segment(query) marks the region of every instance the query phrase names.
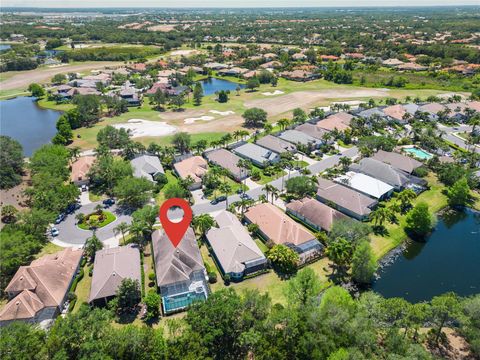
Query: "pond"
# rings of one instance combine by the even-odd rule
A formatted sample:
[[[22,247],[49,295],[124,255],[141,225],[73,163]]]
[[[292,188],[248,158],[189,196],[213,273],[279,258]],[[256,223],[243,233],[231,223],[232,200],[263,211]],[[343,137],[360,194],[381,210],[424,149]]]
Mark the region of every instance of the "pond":
[[[386,297],[402,297],[411,302],[428,301],[433,297],[449,291],[465,296],[480,293],[480,213],[472,210],[468,209],[462,211],[450,212],[440,217],[436,229],[425,243],[410,241],[406,246],[391,263],[379,271],[380,278],[373,284],[373,290]]]
[[[12,137],[21,143],[24,151],[24,155],[28,157],[37,149],[43,145],[49,143],[52,138],[56,133],[56,122],[62,112],[40,108],[33,97],[18,97],[10,100],[0,101],[0,134]]]
[[[202,86],[205,95],[209,95],[213,94],[217,91],[224,90],[229,90],[234,93],[238,85],[241,88],[245,88],[245,85],[234,82],[227,80],[214,78],[211,78],[199,81]]]
[[[5,51],[11,48],[11,45],[9,44],[0,44],[0,52],[3,51]]]

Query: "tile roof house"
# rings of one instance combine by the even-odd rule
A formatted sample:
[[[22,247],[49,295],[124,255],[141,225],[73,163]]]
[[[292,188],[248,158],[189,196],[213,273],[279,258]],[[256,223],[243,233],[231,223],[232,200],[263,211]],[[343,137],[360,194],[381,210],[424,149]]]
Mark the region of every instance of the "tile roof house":
[[[67,248],[59,252],[47,255],[33,261],[27,266],[21,266],[5,289],[5,292],[10,299],[0,312],[0,325],[4,325],[17,320],[35,323],[39,323],[45,325],[55,318],[62,310],[65,302],[72,282],[78,270],[83,251],[79,249]]]
[[[174,164],[174,168],[179,177],[183,179],[187,179],[188,177],[192,178],[194,182],[188,189],[192,190],[201,188],[203,176],[207,173],[207,161],[199,156],[191,156]]]
[[[347,215],[359,220],[363,220],[367,219],[371,211],[378,203],[378,201],[340,184],[334,182],[320,177],[318,180],[317,199],[326,204],[333,207]]]
[[[276,137],[272,135],[267,135],[262,137],[256,141],[256,144],[272,151],[276,152],[280,154],[286,152],[296,152],[296,146],[291,143],[280,138]]]
[[[300,262],[303,263],[311,259],[319,256],[323,248],[321,244],[315,238],[315,236],[308,231],[306,229],[284,213],[281,209],[269,203],[262,203],[249,208],[245,215],[245,219],[250,223],[258,224],[259,229],[259,233],[266,241],[271,241],[275,244],[282,244],[287,246],[298,253],[300,258]]]
[[[295,130],[305,133],[305,134],[320,140],[323,138],[324,134],[328,132],[324,129],[321,128],[316,125],[308,123],[304,123],[296,127]]]
[[[382,63],[382,65],[389,67],[396,67],[405,63],[403,62],[398,59],[394,58],[389,58],[391,59],[384,60]]]
[[[167,314],[182,310],[190,305],[195,301],[203,301],[209,296],[209,290],[207,282],[206,273],[201,254],[193,230],[189,227],[176,249],[163,230],[157,230],[152,233],[152,245],[157,283],[162,299],[162,305],[164,313]]]
[[[231,278],[240,280],[245,276],[266,268],[267,264],[267,259],[245,228],[240,222],[235,215],[224,210],[214,218],[218,226],[209,230],[206,235],[208,241],[213,250],[214,255],[224,274],[229,274]]]
[[[349,169],[352,171],[362,173],[381,181],[394,187],[395,190],[399,191],[405,188],[409,188],[417,186],[426,186],[426,181],[409,174],[388,164],[372,158],[364,158],[357,164],[352,164]]]
[[[251,160],[253,164],[254,164],[260,167],[264,167],[277,162],[280,161],[280,157],[278,153],[272,151],[265,148],[252,143],[246,143],[232,150],[236,154],[243,158]]]
[[[322,145],[322,141],[318,139],[306,134],[303,132],[296,130],[287,130],[282,132],[278,137],[293,144],[299,145],[299,144],[313,148],[318,148]]]
[[[389,197],[393,192],[393,187],[386,183],[370,176],[360,173],[350,171],[345,174],[334,179],[334,181],[342,184],[355,190],[368,196],[372,197],[376,199],[384,199]]]
[[[325,119],[318,121],[316,125],[322,129],[329,131],[333,131],[335,128],[339,131],[343,131],[350,128],[350,123],[354,116],[345,112],[338,112],[340,113],[333,114],[326,117]]]
[[[428,103],[430,104],[425,104],[419,107],[418,111],[428,113],[431,120],[437,120],[438,118],[438,113],[443,111],[447,108],[445,106],[439,103]]]
[[[95,156],[83,156],[78,158],[75,162],[72,163],[71,168],[71,181],[77,186],[85,185],[89,183],[88,173],[91,167],[95,161]]]
[[[208,161],[221,167],[229,171],[235,180],[240,181],[244,179],[249,176],[248,170],[238,167],[238,163],[241,159],[240,157],[225,149],[221,148],[209,152],[204,155]]]
[[[286,205],[286,209],[287,213],[291,214],[315,229],[320,230],[330,231],[334,221],[345,218],[348,218],[344,214],[322,203],[317,200],[306,197],[300,200],[294,200]]]
[[[396,104],[382,109],[385,115],[392,119],[401,123],[407,122],[404,119],[404,117],[407,112],[405,108],[400,104]]]
[[[382,150],[380,150],[372,156],[372,158],[387,164],[389,164],[396,168],[397,168],[410,174],[416,169],[422,166],[424,164],[419,161],[411,157],[407,156],[394,152],[389,152]]]
[[[285,71],[280,73],[280,76],[286,79],[293,81],[308,81],[316,79],[320,77],[320,74],[317,74],[309,71],[301,70],[294,70],[292,71]]]
[[[143,177],[149,180],[149,181],[156,182],[156,177],[160,175],[164,175],[165,173],[163,167],[160,162],[159,158],[157,156],[149,155],[141,155],[129,161],[133,169],[133,176],[140,178]]]
[[[137,246],[130,244],[129,245],[105,249],[100,250],[96,252],[93,271],[91,287],[89,299],[89,303],[105,303],[110,299],[115,296],[118,288],[124,279],[128,279],[137,280],[141,287],[141,274],[140,253]]]

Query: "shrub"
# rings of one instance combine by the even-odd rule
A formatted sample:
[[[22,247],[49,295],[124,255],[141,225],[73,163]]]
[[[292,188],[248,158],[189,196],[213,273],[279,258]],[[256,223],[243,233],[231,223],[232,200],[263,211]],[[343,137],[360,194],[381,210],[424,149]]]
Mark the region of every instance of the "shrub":
[[[150,273],[148,276],[149,280],[151,281],[155,281],[155,274],[154,273]]]
[[[216,283],[217,281],[217,274],[214,272],[209,272],[208,275],[209,279],[209,283],[212,284]]]
[[[224,282],[226,286],[227,285],[228,287],[229,283],[230,285],[231,279],[229,274],[225,274],[223,278],[224,278]]]

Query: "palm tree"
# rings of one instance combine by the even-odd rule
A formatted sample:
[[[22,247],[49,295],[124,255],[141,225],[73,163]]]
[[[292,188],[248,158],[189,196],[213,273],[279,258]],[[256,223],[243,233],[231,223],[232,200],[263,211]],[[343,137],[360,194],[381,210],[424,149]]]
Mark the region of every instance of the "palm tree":
[[[266,184],[263,188],[263,189],[266,193],[266,197],[268,202],[268,199],[270,193],[272,196],[272,205],[273,203],[274,194],[278,194],[278,190],[272,185],[270,184]]]
[[[143,222],[135,221],[130,224],[129,229],[128,227],[129,232],[133,234],[133,238],[132,241],[138,245],[142,252],[143,248],[145,241],[144,232],[145,232],[147,228],[145,223]]]
[[[85,214],[81,213],[77,213],[79,214],[76,214],[75,218],[77,222],[77,223],[81,223],[83,222],[85,218]]]
[[[76,146],[69,149],[70,153],[70,156],[72,160],[76,160],[80,156],[81,148],[77,146]]]
[[[240,176],[242,176],[246,175],[244,179],[243,188],[242,186],[243,192],[245,192],[247,176],[249,171],[251,170],[253,165],[252,164],[250,160],[244,159],[240,159],[237,163],[237,167],[241,168],[240,169]]]
[[[200,214],[202,215],[195,216],[192,220],[192,224],[197,233],[201,234],[202,238],[215,224],[215,222],[212,216],[208,214]]]
[[[120,233],[122,234],[122,240],[123,240],[122,244],[125,244],[125,234],[128,232],[129,226],[126,222],[121,222],[120,224],[113,228],[113,231],[115,235],[116,235]]]
[[[238,140],[241,136],[241,130],[237,130],[233,132],[233,137],[234,137],[237,142]]]
[[[352,162],[351,158],[344,156],[339,159],[340,164],[341,164],[344,171],[347,171],[349,166],[350,166]]]
[[[389,209],[384,207],[379,207],[370,214],[370,218],[373,222],[375,226],[379,226],[381,227],[385,221],[391,218],[391,214]]]
[[[279,125],[281,130],[285,130],[285,129],[290,123],[291,122],[287,119],[281,119],[278,121],[278,125]]]
[[[232,186],[228,183],[225,182],[221,184],[220,183],[219,190],[225,194],[226,198],[226,208],[228,208],[228,195],[232,190]]]
[[[232,141],[232,135],[230,133],[226,133],[228,134],[223,135],[221,139],[221,141],[224,147],[225,147],[229,144],[228,143]]]
[[[268,123],[267,122],[264,126],[264,129],[265,133],[269,134],[273,129],[273,128],[272,124]]]
[[[400,205],[402,212],[406,211],[411,205],[412,204],[412,200],[416,198],[416,194],[413,190],[409,189],[406,189],[401,192],[397,194],[397,198],[400,203]]]

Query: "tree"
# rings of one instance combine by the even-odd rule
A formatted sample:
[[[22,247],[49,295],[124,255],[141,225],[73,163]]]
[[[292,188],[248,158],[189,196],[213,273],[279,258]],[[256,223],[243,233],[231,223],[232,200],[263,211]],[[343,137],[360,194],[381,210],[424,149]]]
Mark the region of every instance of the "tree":
[[[203,236],[214,226],[215,222],[213,218],[210,214],[200,214],[202,215],[195,216],[193,217],[192,224],[196,231],[202,235]]]
[[[158,109],[161,109],[165,105],[167,101],[167,97],[163,91],[159,88],[160,89],[157,89],[155,93],[152,97],[151,99],[151,103]]]
[[[218,93],[218,102],[220,103],[224,103],[228,102],[228,98],[229,99],[227,91],[223,90],[220,90]]]
[[[114,158],[110,152],[98,155],[90,170],[88,175],[92,184],[100,190],[104,191],[108,194],[112,194],[114,188],[120,180],[126,177],[132,176],[133,170],[130,162],[124,160],[119,158]]]
[[[354,246],[358,244],[363,240],[368,240],[368,235],[370,234],[371,230],[370,226],[362,222],[360,222],[350,218],[343,218],[338,220],[334,220],[329,235],[329,240],[334,241],[338,238],[344,238]]]
[[[123,128],[118,129],[110,125],[108,125],[97,132],[97,141],[100,146],[104,146],[110,149],[123,149],[130,141],[130,132]]]
[[[307,115],[303,109],[299,108],[295,108],[293,111],[293,117],[292,121],[295,123],[300,124],[304,123],[307,119]]]
[[[120,222],[113,230],[115,235],[119,234],[119,232],[122,236],[123,244],[125,244],[125,235],[128,231],[129,225],[125,222]]]
[[[0,329],[0,351],[3,360],[30,359],[39,360],[47,357],[45,346],[46,332],[39,328],[27,323],[17,321]]]
[[[435,297],[431,300],[431,320],[434,325],[433,331],[434,333],[434,337],[433,341],[437,345],[441,336],[443,327],[445,326],[447,322],[455,320],[458,315],[459,305],[457,295],[451,292]]]
[[[340,157],[339,161],[342,167],[343,171],[347,171],[352,162],[351,158],[345,156],[341,156],[343,157]]]
[[[374,255],[370,245],[367,241],[362,241],[356,248],[353,254],[352,263],[352,278],[357,282],[363,284],[367,284],[371,283],[374,274],[377,269],[377,263]]]
[[[458,206],[466,206],[470,201],[470,188],[467,179],[464,177],[456,182],[447,190],[448,204],[453,207]]]
[[[411,207],[412,201],[416,198],[416,194],[413,190],[409,189],[406,189],[398,193],[396,197],[400,203],[400,207],[402,212],[404,212]]]
[[[23,149],[19,142],[7,136],[2,135],[0,138],[0,189],[8,189],[18,185],[21,181],[21,176],[23,172],[23,167],[24,163],[23,156]]]
[[[203,89],[200,83],[197,82],[194,88],[193,95],[194,105],[198,106],[201,104],[203,96]]]
[[[420,238],[424,238],[431,230],[433,226],[433,220],[427,204],[423,202],[419,202],[407,215],[406,220],[406,225],[405,230],[413,236]]]
[[[268,252],[267,255],[268,260],[271,262],[273,267],[281,274],[286,275],[292,274],[297,271],[297,266],[299,259],[298,254],[294,251],[286,246],[281,244],[274,245]]]
[[[3,223],[12,223],[16,221],[16,218],[18,211],[13,205],[7,204],[8,205],[3,205],[1,208],[1,219]]]
[[[75,95],[71,101],[77,106],[78,113],[80,118],[81,126],[85,126],[87,127],[91,126],[99,120],[101,115],[101,109],[102,105],[99,96],[95,95]]]
[[[386,221],[391,218],[391,213],[388,207],[380,206],[370,213],[370,220],[373,221],[374,225],[377,227],[382,227],[385,221]]]
[[[88,238],[85,244],[85,255],[90,259],[90,263],[93,263],[95,259],[95,255],[97,251],[103,249],[103,244],[94,233],[90,238]]]
[[[150,197],[150,191],[153,190],[153,186],[151,182],[144,178],[126,177],[121,179],[114,188],[113,192],[120,201],[122,205],[129,207],[136,208],[140,207],[147,202]]]
[[[174,135],[171,142],[172,142],[173,146],[182,154],[186,153],[190,149],[191,139],[191,135],[185,132],[179,132],[175,134]]]
[[[142,224],[143,232],[144,236],[150,239],[154,226],[157,221],[158,217],[159,207],[157,206],[145,205],[145,206],[137,210],[132,214],[133,222]]]
[[[53,84],[62,84],[66,82],[67,80],[67,78],[65,74],[55,74],[52,78],[52,80],[51,80]]]
[[[52,140],[52,143],[62,145],[66,145],[72,142],[73,138],[73,132],[71,128],[70,124],[66,118],[67,117],[60,117],[57,122],[56,127],[58,132]]]
[[[156,290],[150,290],[147,294],[144,299],[144,302],[147,308],[145,319],[146,321],[150,321],[155,319],[159,317],[160,313],[160,305],[161,299],[159,295],[154,291]]]
[[[311,178],[307,176],[299,176],[288,179],[286,182],[286,189],[289,194],[295,195],[296,198],[302,198],[306,196],[314,194],[316,192],[317,188],[315,181]]]
[[[260,82],[258,78],[256,77],[251,77],[247,82],[246,86],[250,91],[254,91],[256,88],[260,87]]]
[[[183,96],[181,95],[177,95],[170,98],[170,104],[174,105],[177,109],[178,110],[180,110],[185,103],[185,100]]]
[[[118,302],[117,310],[121,312],[128,312],[132,311],[141,300],[141,296],[140,285],[138,280],[134,280],[129,278],[124,278],[121,283],[117,290],[116,294]]]
[[[328,257],[335,265],[333,268],[335,274],[336,269],[342,276],[347,269],[353,254],[354,248],[351,242],[344,238],[340,237],[328,242],[326,253]]]
[[[263,109],[257,108],[252,108],[248,109],[243,113],[242,117],[244,118],[246,127],[252,127],[261,128],[267,120],[267,114]]]
[[[318,276],[316,274],[311,268],[304,268],[296,274],[296,276],[290,280],[287,284],[286,296],[289,303],[299,307],[304,307],[308,305],[312,305],[312,301],[319,295],[321,288],[321,283]]]
[[[167,183],[162,190],[166,199],[175,198],[185,198],[187,195],[187,190],[177,182],[173,182],[175,183]]]
[[[45,91],[44,89],[41,85],[34,83],[33,83],[28,86],[28,91],[32,94],[30,95],[37,98],[41,98],[45,95]]]

